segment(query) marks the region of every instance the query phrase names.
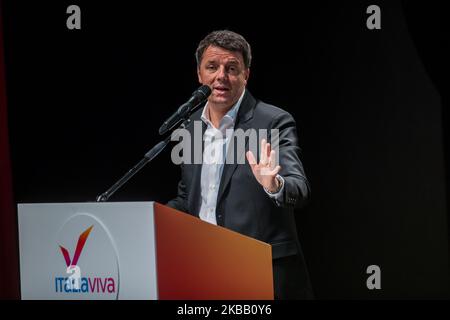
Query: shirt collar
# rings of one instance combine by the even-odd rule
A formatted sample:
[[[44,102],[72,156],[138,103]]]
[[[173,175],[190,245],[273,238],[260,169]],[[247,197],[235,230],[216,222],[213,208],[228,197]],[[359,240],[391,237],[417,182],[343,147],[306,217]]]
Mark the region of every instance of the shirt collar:
[[[224,117],[220,122],[222,125],[222,121],[226,118],[231,119],[233,123],[235,123],[241,103],[243,99],[246,90],[244,88],[244,90],[237,102],[236,102],[230,110],[226,113]],[[208,106],[209,102],[207,102],[203,109],[201,116],[201,119],[204,123],[208,125],[212,125],[209,118],[209,114],[207,111]]]

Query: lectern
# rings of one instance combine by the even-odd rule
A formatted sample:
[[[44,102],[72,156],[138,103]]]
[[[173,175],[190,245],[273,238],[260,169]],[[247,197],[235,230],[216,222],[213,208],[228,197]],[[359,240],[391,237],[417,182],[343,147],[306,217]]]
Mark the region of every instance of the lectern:
[[[18,204],[21,290],[22,299],[206,299],[273,299],[272,260],[270,245],[218,226],[210,224],[190,215],[173,209],[155,202],[97,202],[93,203],[64,203]]]

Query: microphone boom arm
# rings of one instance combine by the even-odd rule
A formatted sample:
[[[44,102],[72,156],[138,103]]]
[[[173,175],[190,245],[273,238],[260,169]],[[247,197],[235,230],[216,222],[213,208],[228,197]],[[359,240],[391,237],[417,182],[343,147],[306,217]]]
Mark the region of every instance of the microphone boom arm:
[[[123,176],[110,188],[105,192],[98,196],[97,195],[96,202],[104,202],[108,201],[111,196],[121,187],[132,177],[138,172],[149,162],[155,158],[167,145],[170,141],[170,135],[161,141],[157,144],[145,154],[144,158],[141,160]]]
[[[179,128],[185,128],[190,122],[190,117],[193,112],[198,109],[211,93],[211,89],[206,85],[203,85],[194,92],[189,101],[184,104],[167,120],[163,124],[159,129],[159,134],[162,135],[168,132],[173,132],[179,123]],[[166,138],[158,143],[145,154],[144,158],[140,161],[123,176],[110,188],[105,192],[96,197],[96,202],[105,202],[132,177],[144,167],[148,163],[154,159],[168,145],[171,140],[171,135],[168,135]]]
[[[146,153],[143,159],[142,159],[124,175],[105,192],[97,196],[96,202],[104,202],[108,201],[111,196],[147,164],[151,161],[164,150],[171,140],[171,135],[168,135],[165,139],[159,142]],[[183,115],[182,121],[179,127],[182,128],[186,128],[189,124],[191,122],[190,119],[191,114],[199,108],[203,104],[200,103]],[[176,130],[175,126],[171,126],[172,132]]]

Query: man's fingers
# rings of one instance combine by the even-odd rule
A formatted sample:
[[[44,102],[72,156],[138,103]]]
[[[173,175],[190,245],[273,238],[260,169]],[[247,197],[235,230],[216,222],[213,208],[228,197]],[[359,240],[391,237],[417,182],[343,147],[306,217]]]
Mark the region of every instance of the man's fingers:
[[[276,164],[276,154],[275,150],[271,150],[270,153],[270,168],[273,169],[275,168]]]
[[[271,171],[271,175],[275,175],[274,176],[278,174],[280,172],[281,168],[281,166],[277,165],[274,170]]]
[[[255,158],[252,152],[250,151],[249,150],[246,154],[247,160],[249,163],[252,169],[253,169],[253,168],[257,163]]]
[[[268,160],[267,159],[267,152],[266,150],[267,146],[266,146],[267,144],[265,139],[262,139],[260,149],[260,164],[266,164]]]
[[[273,169],[267,168],[269,167],[264,167],[260,169],[260,172],[261,176],[269,176],[274,177],[280,172],[281,168],[282,167],[278,165]]]

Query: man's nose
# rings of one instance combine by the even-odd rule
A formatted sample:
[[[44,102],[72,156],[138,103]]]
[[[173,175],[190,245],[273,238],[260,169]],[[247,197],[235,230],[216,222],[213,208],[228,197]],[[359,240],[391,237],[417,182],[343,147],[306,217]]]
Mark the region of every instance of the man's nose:
[[[217,72],[217,79],[220,80],[225,80],[227,76],[226,70],[224,66],[220,66]]]

